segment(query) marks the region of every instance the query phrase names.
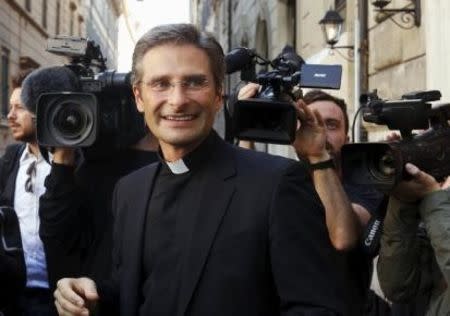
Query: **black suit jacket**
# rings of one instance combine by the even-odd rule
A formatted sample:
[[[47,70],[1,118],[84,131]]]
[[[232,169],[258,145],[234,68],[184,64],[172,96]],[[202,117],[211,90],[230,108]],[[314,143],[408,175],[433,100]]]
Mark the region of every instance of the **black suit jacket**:
[[[0,207],[8,206],[12,209],[3,209],[3,214],[0,225],[0,315],[14,315],[18,314],[18,299],[26,285],[26,274],[23,250],[11,251],[6,252],[3,248],[3,240],[7,240],[10,247],[22,248],[22,244],[18,219],[13,209],[14,205],[15,186],[19,165],[19,159],[25,148],[25,144],[14,144],[7,147],[4,154],[0,159]]]
[[[186,210],[181,216],[186,229],[191,233],[182,257],[182,271],[176,315],[210,316],[215,315],[340,315],[343,309],[337,272],[334,267],[335,253],[330,243],[325,223],[323,208],[306,171],[298,162],[238,148],[228,145],[217,136],[217,140],[206,167],[208,171],[198,210]],[[120,315],[138,315],[143,279],[141,274],[143,249],[144,223],[154,180],[160,165],[156,163],[135,172],[121,180],[116,187],[113,204],[115,220],[113,263],[114,281],[108,285],[99,285],[102,302],[119,303]]]

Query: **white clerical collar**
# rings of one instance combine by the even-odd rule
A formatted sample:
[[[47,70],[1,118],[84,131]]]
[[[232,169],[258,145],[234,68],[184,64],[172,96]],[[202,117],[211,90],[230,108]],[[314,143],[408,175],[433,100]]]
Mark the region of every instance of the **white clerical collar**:
[[[189,168],[188,168],[182,158],[173,162],[170,162],[166,161],[166,163],[169,168],[173,174],[183,174],[189,172]]]

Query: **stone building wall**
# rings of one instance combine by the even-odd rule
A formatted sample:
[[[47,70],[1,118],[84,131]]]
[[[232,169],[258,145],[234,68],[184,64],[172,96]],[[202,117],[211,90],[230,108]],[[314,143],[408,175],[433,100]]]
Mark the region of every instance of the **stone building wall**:
[[[450,87],[447,83],[450,72],[450,63],[446,62],[450,53],[449,29],[450,3],[444,0],[432,1],[421,0],[421,26],[413,26],[409,29],[402,29],[389,19],[376,21],[377,14],[370,1],[356,0],[341,1],[327,0],[316,1],[294,0],[222,0],[191,0],[193,11],[201,9],[202,14],[193,13],[200,25],[214,32],[220,39],[225,48],[244,45],[266,54],[268,58],[273,58],[285,44],[294,44],[298,53],[310,63],[331,64],[341,64],[343,68],[341,90],[329,92],[346,100],[349,106],[349,115],[351,119],[360,103],[354,96],[354,61],[348,59],[348,50],[343,49],[331,51],[325,44],[321,29],[318,23],[328,9],[339,5],[337,9],[345,21],[341,39],[337,45],[345,46],[354,44],[354,24],[356,13],[355,4],[365,5],[366,25],[362,19],[360,27],[367,29],[367,37],[362,46],[362,52],[367,58],[367,67],[363,66],[362,88],[367,87],[367,92],[377,88],[380,97],[387,99],[398,99],[404,93],[417,90],[440,89],[443,95],[442,102],[449,102],[450,94]],[[368,134],[368,140],[380,140],[386,135],[386,128],[363,122],[363,126]],[[410,0],[393,0],[388,7],[395,8],[409,8],[413,5]],[[398,22],[402,18],[401,13],[391,17]],[[237,75],[233,75],[231,81],[232,85],[238,81]],[[404,26],[412,26],[408,23],[403,23]]]

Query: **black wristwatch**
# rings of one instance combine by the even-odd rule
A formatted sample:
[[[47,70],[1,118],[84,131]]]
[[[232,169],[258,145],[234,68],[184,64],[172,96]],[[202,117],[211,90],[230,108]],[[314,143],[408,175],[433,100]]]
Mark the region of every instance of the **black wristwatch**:
[[[308,163],[308,166],[309,170],[313,171],[315,170],[319,170],[331,168],[335,168],[334,160],[333,159],[329,159],[327,160],[315,163]]]

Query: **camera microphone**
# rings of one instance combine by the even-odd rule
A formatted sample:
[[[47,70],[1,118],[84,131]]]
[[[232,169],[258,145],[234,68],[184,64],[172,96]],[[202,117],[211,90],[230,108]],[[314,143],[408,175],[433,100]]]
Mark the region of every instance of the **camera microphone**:
[[[80,84],[77,77],[74,72],[67,67],[61,66],[56,66],[52,67],[48,67],[35,70],[28,75],[23,82],[22,86],[21,97],[23,103],[29,111],[36,113],[37,102],[41,94],[53,92],[74,92],[79,91]]]
[[[225,55],[226,71],[227,75],[232,73],[243,69],[252,64],[253,60],[256,55],[254,51],[250,49],[243,47],[239,47],[232,50]]]
[[[285,66],[288,67],[288,71],[292,72],[300,71],[305,62],[302,57],[298,55],[293,47],[289,45],[286,45],[283,49],[281,53],[276,57],[274,61],[273,61],[276,67],[281,67]]]

